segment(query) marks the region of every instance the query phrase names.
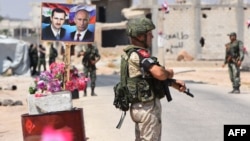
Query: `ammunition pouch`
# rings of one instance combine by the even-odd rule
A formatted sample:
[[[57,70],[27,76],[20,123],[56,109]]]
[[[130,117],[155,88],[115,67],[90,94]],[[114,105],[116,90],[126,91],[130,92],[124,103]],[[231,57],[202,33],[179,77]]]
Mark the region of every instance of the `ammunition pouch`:
[[[231,59],[233,63],[236,63],[240,60],[239,57],[234,57]]]
[[[239,57],[236,57],[228,56],[226,61],[228,62],[226,63],[237,63],[239,61]]]
[[[226,57],[226,61],[227,63],[231,63],[232,61],[232,56],[231,55]]]
[[[130,100],[129,99],[129,92],[126,86],[122,86],[120,82],[116,84],[113,89],[115,94],[115,98],[113,102],[113,105],[117,108],[121,109],[123,111],[128,111],[129,109]]]
[[[151,87],[150,83],[147,79],[137,78],[129,78],[127,82],[127,87],[130,94],[130,97],[131,103],[140,102],[145,102],[152,101],[155,97],[153,90]]]

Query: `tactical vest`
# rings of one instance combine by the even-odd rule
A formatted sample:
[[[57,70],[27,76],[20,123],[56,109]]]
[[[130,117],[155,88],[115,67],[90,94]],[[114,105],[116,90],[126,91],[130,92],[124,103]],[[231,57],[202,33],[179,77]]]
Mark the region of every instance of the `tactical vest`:
[[[229,49],[232,56],[233,57],[235,58],[239,57],[239,46],[240,42],[239,44],[240,41],[234,41],[234,42],[230,44],[230,48]]]
[[[130,56],[132,52],[136,52],[139,56],[140,60],[140,63],[143,58],[137,51],[142,48],[140,48],[132,46],[130,47],[128,47],[125,51],[127,55],[127,57],[122,60],[125,60],[121,62],[121,77],[125,77],[120,79],[126,81],[128,92],[129,90],[129,100],[131,103],[142,102],[146,102],[151,101],[157,97],[158,98],[162,98],[165,96],[163,87],[161,81],[158,80],[154,78],[149,74],[146,74],[146,72],[140,72],[143,74],[136,77],[129,77],[129,73],[128,68],[129,63],[128,63]],[[139,64],[139,67],[141,68],[141,64]],[[141,70],[143,71],[142,69],[139,70]]]
[[[97,57],[96,53],[97,55],[96,50],[94,47],[89,48],[89,46],[86,50],[85,54],[82,60],[82,64],[87,67],[88,67],[92,66],[90,62],[91,60],[95,60],[96,55]]]
[[[226,58],[225,62],[228,63],[237,63],[240,59],[242,62],[243,57],[242,59],[240,55],[241,48],[240,50],[240,45],[242,42],[238,40],[234,41],[233,43],[230,43],[226,44],[230,46],[228,48],[227,46],[226,53]]]
[[[53,47],[51,47],[50,50],[49,58],[51,59],[55,59],[58,55],[57,50]]]

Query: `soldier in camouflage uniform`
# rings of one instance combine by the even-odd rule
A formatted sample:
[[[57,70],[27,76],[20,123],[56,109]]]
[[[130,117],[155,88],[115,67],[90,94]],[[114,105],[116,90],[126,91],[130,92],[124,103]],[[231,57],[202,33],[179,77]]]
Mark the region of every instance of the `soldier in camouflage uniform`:
[[[38,70],[39,74],[41,70],[41,66],[43,66],[43,70],[46,71],[46,48],[44,47],[40,44],[39,45],[39,49],[38,47],[39,53],[38,66]]]
[[[58,55],[57,49],[54,47],[53,42],[50,47],[49,54],[49,65],[50,65],[54,62],[56,62],[56,59]]]
[[[233,32],[228,35],[230,39],[230,42],[226,44],[225,59],[223,66],[223,67],[227,64],[228,64],[228,68],[230,79],[232,83],[233,90],[230,92],[228,93],[236,93],[236,94],[240,93],[240,67],[244,58],[244,49],[243,42],[239,40],[237,40],[237,36],[235,32]]]
[[[38,49],[36,44],[31,44],[29,48],[29,52],[30,64],[30,68],[32,69],[31,73],[32,77],[34,74],[35,76],[37,72],[38,58]]]
[[[78,53],[78,57],[83,56],[82,60],[83,68],[83,72],[86,77],[88,77],[90,74],[91,88],[91,96],[97,96],[94,91],[95,90],[96,78],[96,64],[100,59],[101,58],[97,47],[89,43],[86,47],[85,45],[82,50]],[[85,89],[84,94],[84,96],[87,96],[87,89]]]
[[[161,141],[161,106],[160,99],[164,97],[161,91],[156,91],[157,84],[151,81],[163,81],[169,78],[172,78],[174,73],[172,69],[166,69],[158,64],[155,57],[151,56],[148,50],[152,43],[152,37],[153,39],[152,31],[155,27],[151,20],[144,17],[129,20],[127,24],[127,33],[130,38],[131,45],[124,49],[125,52],[132,48],[137,51],[131,53],[128,60],[129,63],[128,68],[128,80],[133,80],[135,77],[136,82],[127,81],[127,86],[134,86],[138,87],[134,90],[144,89],[143,92],[138,92],[138,100],[131,103],[130,110],[130,115],[132,119],[135,123],[135,141]],[[185,91],[186,87],[184,82],[180,80],[177,80],[173,83],[178,84],[177,90],[181,91]],[[139,88],[141,82],[146,82],[142,80],[148,81],[142,85],[145,85]],[[144,93],[148,87],[147,94]],[[125,73],[120,75],[126,75]]]

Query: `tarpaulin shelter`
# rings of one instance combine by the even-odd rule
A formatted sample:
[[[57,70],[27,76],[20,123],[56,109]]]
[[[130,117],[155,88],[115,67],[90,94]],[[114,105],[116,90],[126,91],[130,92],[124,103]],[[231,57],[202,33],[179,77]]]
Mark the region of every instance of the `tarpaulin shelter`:
[[[9,69],[13,70],[12,71],[13,75],[30,75],[30,62],[28,54],[28,45],[26,42],[16,39],[7,37],[3,35],[0,35],[0,74],[2,74],[8,70]]]

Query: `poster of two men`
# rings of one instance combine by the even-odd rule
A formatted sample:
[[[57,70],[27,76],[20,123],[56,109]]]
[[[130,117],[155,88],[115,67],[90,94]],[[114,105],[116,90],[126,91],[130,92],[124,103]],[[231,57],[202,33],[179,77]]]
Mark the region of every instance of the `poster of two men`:
[[[96,6],[94,5],[71,4],[53,3],[42,3],[42,8],[41,6],[42,13],[41,22],[41,40],[55,41],[76,42],[93,42],[94,40],[95,27],[96,17]]]

